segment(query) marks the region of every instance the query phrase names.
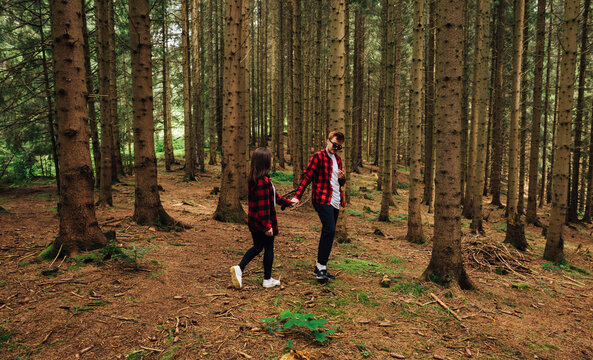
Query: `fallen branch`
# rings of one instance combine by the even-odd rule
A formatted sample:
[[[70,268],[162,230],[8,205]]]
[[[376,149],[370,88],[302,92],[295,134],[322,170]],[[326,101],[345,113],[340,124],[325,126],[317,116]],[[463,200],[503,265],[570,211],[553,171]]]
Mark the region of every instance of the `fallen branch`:
[[[156,352],[162,352],[165,350],[161,349],[153,348],[142,346],[139,347],[145,350]]]
[[[441,300],[434,294],[430,292],[430,296],[434,299],[445,309],[454,316],[457,320],[461,322],[462,321],[460,317],[454,312]]]

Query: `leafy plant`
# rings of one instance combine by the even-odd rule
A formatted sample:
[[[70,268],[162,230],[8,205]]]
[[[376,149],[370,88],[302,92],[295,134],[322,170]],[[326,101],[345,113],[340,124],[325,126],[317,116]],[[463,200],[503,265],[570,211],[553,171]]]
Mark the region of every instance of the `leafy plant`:
[[[573,271],[582,274],[587,275],[591,275],[590,271],[575,266],[569,263],[566,259],[563,259],[555,262],[545,263],[541,266],[546,270],[555,272],[568,271]]]
[[[321,318],[317,318],[314,314],[294,312],[294,313],[287,309],[281,312],[277,317],[271,318],[265,318],[261,319],[267,328],[269,332],[280,332],[288,330],[294,326],[307,328],[312,331],[312,334],[317,342],[323,342],[332,334],[336,331],[335,327],[328,329],[324,327],[327,322],[327,319]]]

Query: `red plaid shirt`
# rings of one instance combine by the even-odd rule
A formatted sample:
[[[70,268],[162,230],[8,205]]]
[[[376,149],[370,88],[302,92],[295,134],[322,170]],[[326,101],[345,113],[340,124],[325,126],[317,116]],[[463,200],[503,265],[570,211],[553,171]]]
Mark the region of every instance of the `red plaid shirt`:
[[[274,192],[270,178],[267,176],[263,176],[257,179],[256,184],[250,187],[248,195],[248,205],[249,209],[248,214],[248,226],[251,231],[260,231],[264,232],[271,228],[273,229],[274,236],[278,234],[278,229],[275,206],[274,205]],[[290,200],[284,198],[276,193],[276,203],[279,205],[291,206]]]
[[[306,169],[304,170],[301,181],[297,190],[295,196],[299,201],[309,183],[312,182],[312,200],[318,204],[327,205],[331,205],[332,193],[331,179],[333,163],[326,150],[324,149],[315,153],[310,159]],[[345,207],[345,202],[342,189],[341,188],[345,183],[345,178],[338,179],[340,186],[340,202],[342,207]],[[339,156],[335,154],[336,159],[339,169],[342,170],[342,162]]]

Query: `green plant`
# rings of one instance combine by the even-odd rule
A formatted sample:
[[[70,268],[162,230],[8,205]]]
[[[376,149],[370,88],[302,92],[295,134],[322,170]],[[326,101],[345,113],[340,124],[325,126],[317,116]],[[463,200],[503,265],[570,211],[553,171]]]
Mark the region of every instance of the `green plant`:
[[[407,183],[400,182],[398,181],[396,185],[397,189],[407,189],[409,188],[409,184]]]
[[[301,327],[305,327],[312,331],[312,334],[317,342],[324,342],[331,334],[335,333],[336,328],[326,329],[325,324],[327,323],[327,319],[322,318],[318,318],[314,315],[309,313],[300,313],[296,312],[294,313],[287,309],[281,312],[277,317],[271,318],[264,318],[260,320],[266,325],[269,332],[280,332],[288,330],[294,326]]]
[[[373,354],[366,348],[366,344],[365,343],[361,341],[360,343],[356,345],[357,348],[360,352],[362,356],[366,358],[371,356]]]
[[[546,270],[556,272],[569,271],[573,271],[582,274],[587,275],[591,275],[590,271],[575,266],[570,264],[566,259],[563,259],[555,262],[547,263],[542,264],[542,267]]]
[[[293,174],[288,172],[275,171],[271,172],[270,171],[270,176],[273,182],[278,183],[292,184],[293,178]]]
[[[364,217],[364,213],[361,211],[351,209],[347,208],[346,211],[347,214],[354,216]]]
[[[425,293],[430,288],[419,282],[405,282],[403,283],[397,283],[392,287],[392,291],[406,294],[410,294],[417,297]]]

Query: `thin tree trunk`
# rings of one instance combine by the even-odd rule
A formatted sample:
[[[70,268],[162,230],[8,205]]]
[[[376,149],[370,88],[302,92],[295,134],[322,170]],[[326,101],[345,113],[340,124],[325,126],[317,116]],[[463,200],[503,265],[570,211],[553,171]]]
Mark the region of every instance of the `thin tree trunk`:
[[[216,0],[209,0],[209,7],[208,17],[209,25],[208,44],[209,82],[209,118],[209,165],[216,165],[216,155],[217,143],[216,136],[217,102],[216,104],[217,88],[216,60],[215,51],[216,53],[215,34],[216,30],[214,24],[213,18],[215,17],[215,11],[214,9]]]
[[[552,38],[551,33],[548,36],[547,53],[546,76],[546,81],[544,105],[544,114],[543,118],[544,122],[543,138],[542,153],[542,160],[541,183],[540,187],[539,194],[540,199],[538,207],[542,209],[545,199],[546,195],[545,188],[546,190],[547,167],[548,127],[549,94],[550,88],[550,74],[552,65],[551,62],[551,40]],[[551,29],[551,20],[550,22],[550,31]]]
[[[529,178],[528,199],[526,215],[526,222],[533,224],[539,224],[537,216],[537,201],[538,181],[539,159],[539,147],[542,107],[542,89],[543,67],[545,40],[545,30],[546,0],[538,0],[537,6],[538,10],[537,18],[536,31],[535,65],[534,74],[533,107],[533,114],[531,130],[530,158],[529,165]],[[545,169],[545,151],[544,149],[543,166]],[[544,139],[546,138],[545,129],[544,132]],[[544,176],[541,180],[544,181]]]
[[[523,34],[523,50],[522,63],[521,96],[520,104],[521,108],[520,123],[520,146],[519,155],[520,159],[519,168],[519,183],[518,187],[519,191],[517,208],[518,214],[524,214],[525,181],[526,155],[527,123],[527,102],[529,82],[528,81],[529,71],[528,67],[529,63],[528,59],[529,39],[529,0],[523,0],[525,4]]]
[[[97,117],[95,105],[95,100],[96,94],[94,90],[93,80],[90,59],[90,47],[88,33],[86,4],[86,0],[81,0],[83,10],[82,14],[84,46],[86,82],[88,94],[87,99],[87,105],[89,117],[89,125],[91,136],[92,152],[95,168],[95,181],[97,188],[99,185],[101,162],[101,151],[99,142],[99,138],[97,126]],[[54,147],[55,139],[52,139],[52,147]],[[40,42],[45,43],[43,37]],[[53,157],[57,159],[56,153]],[[45,57],[45,52],[43,52],[43,56]],[[53,125],[51,130],[53,133]]]
[[[192,116],[194,143],[192,157],[194,161],[194,166],[197,165],[200,172],[204,172],[204,120],[202,116],[202,86],[200,80],[201,67],[204,65],[200,63],[200,44],[199,39],[201,35],[200,33],[199,8],[202,0],[192,0],[191,44],[192,54],[192,103],[193,109]]]
[[[464,20],[463,59],[463,72],[461,114],[462,129],[461,140],[461,182],[460,180],[461,201],[462,203],[466,202],[464,196],[467,176],[468,158],[468,140],[469,116],[468,112],[470,100],[470,75],[471,71],[470,50],[471,46],[470,35],[470,26],[469,15],[466,15]],[[464,13],[469,14],[469,0],[464,0]]]
[[[101,165],[99,195],[99,204],[112,206],[112,168],[113,139],[112,124],[113,120],[112,116],[111,105],[112,98],[110,94],[110,78],[111,58],[109,54],[109,35],[108,22],[109,12],[108,8],[109,0],[95,0],[96,23],[97,29],[97,55],[99,70],[99,88],[100,102],[101,124]]]
[[[490,179],[491,186],[490,190],[492,197],[491,205],[503,206],[500,199],[500,190],[504,149],[503,146],[503,135],[504,130],[503,126],[504,104],[504,100],[505,92],[503,88],[504,80],[503,76],[504,60],[504,34],[505,28],[504,23],[506,0],[498,0],[496,40],[496,62],[495,77],[494,100],[494,111],[492,131],[492,141],[493,145],[492,154],[492,165]]]
[[[475,233],[485,233],[482,224],[483,219],[482,212],[482,205],[483,187],[485,179],[485,172],[484,172],[487,153],[488,123],[488,86],[490,81],[489,70],[489,51],[488,46],[490,43],[489,39],[490,31],[489,27],[490,23],[490,2],[487,0],[478,0],[476,31],[477,38],[475,52],[476,63],[474,68],[476,81],[474,84],[473,103],[475,107],[472,123],[476,121],[476,162],[474,166],[474,183],[472,186],[473,193],[469,196],[473,197],[471,203],[473,207],[471,229]]]
[[[67,0],[59,1],[53,0],[50,5],[51,13],[51,36],[53,48],[54,74],[58,131],[60,173],[60,196],[58,206],[60,219],[58,237],[53,241],[54,249],[62,249],[63,254],[72,254],[101,247],[107,245],[107,240],[99,228],[95,214],[94,197],[94,181],[88,142],[88,125],[85,120],[87,116],[86,107],[86,96],[83,28],[81,14],[83,10],[81,0]]]
[[[408,135],[411,141],[410,152],[410,178],[408,212],[408,229],[406,237],[408,241],[415,243],[423,243],[423,237],[420,202],[422,178],[421,172],[422,164],[421,148],[422,126],[422,115],[423,73],[423,60],[424,12],[424,0],[414,0],[413,33],[413,47],[412,51],[411,86],[412,105],[409,129],[411,130]],[[430,143],[426,151],[432,153],[432,136],[430,136]],[[432,128],[425,131],[432,133]],[[388,81],[392,80],[388,76]]]
[[[462,59],[459,55],[463,49],[464,0],[437,0],[436,21],[437,36],[436,49],[436,66],[435,75],[437,92],[435,125],[436,143],[435,216],[433,247],[430,262],[422,277],[443,284],[458,283],[462,289],[472,289],[473,286],[464,268],[461,248],[460,173],[461,113]]]
[[[123,166],[121,152],[120,130],[118,113],[117,78],[117,62],[115,40],[114,11],[114,4],[113,0],[108,0],[108,17],[109,39],[108,41],[110,61],[111,65],[109,69],[109,89],[111,117],[112,131],[112,178],[113,182],[119,182],[118,176],[123,174]]]
[[[357,7],[355,11],[354,47],[353,92],[353,112],[352,114],[353,134],[351,142],[351,171],[359,173],[358,167],[361,165],[359,161],[360,156],[359,152],[362,139],[358,134],[362,125],[363,96],[364,86],[364,65],[363,61],[364,47],[365,16],[361,8]]]
[[[191,77],[190,54],[189,14],[189,0],[182,0],[181,5],[181,26],[182,30],[181,37],[182,64],[183,70],[183,91],[184,125],[185,170],[185,181],[195,181],[195,144],[191,103]]]
[[[401,75],[402,40],[402,27],[404,8],[403,1],[396,0],[395,5],[395,43],[394,66],[394,101],[392,141],[393,141],[392,172],[392,183],[391,190],[393,195],[397,194],[398,177],[397,172],[398,170],[397,161],[399,154],[398,144],[399,142],[400,118],[399,114],[400,112]]]
[[[585,210],[584,215],[582,220],[587,223],[591,223],[593,215],[593,152],[593,118],[590,122],[590,132],[589,153],[589,157],[587,177],[587,194],[585,200]],[[582,185],[585,186],[585,184]]]
[[[554,148],[555,160],[553,166],[553,199],[550,217],[550,223],[547,233],[544,260],[557,261],[564,259],[564,248],[563,231],[566,218],[570,155],[571,122],[573,103],[575,70],[576,66],[578,19],[580,10],[580,0],[566,0],[563,19],[562,40],[563,52],[561,62],[558,107],[558,123],[555,137]]]
[[[555,152],[554,149],[556,141],[556,130],[558,123],[558,119],[559,99],[558,95],[559,87],[561,55],[562,46],[558,46],[557,51],[555,91],[555,97],[554,112],[552,130],[552,146],[550,166],[548,176],[549,180],[547,186],[546,203],[550,204],[552,201],[552,173],[554,165]]]
[[[163,89],[162,99],[163,103],[163,123],[164,135],[165,165],[167,171],[171,171],[171,165],[175,162],[172,141],[171,106],[169,64],[168,49],[168,36],[167,7],[168,0],[163,0],[162,6],[163,16],[163,25],[162,29],[163,33],[163,37],[162,41],[163,51],[162,65]]]
[[[588,49],[588,20],[591,0],[584,0],[584,9],[582,21],[581,40],[581,48],[579,70],[579,79],[574,132],[574,148],[572,162],[572,179],[570,187],[571,191],[569,198],[570,199],[567,216],[568,222],[578,222],[579,187],[581,154],[582,139],[581,141],[582,132],[584,101],[584,95],[586,84],[587,56],[589,56]]]
[[[432,208],[434,184],[434,112],[435,90],[434,84],[435,42],[435,12],[436,0],[430,0],[429,5],[429,17],[427,41],[426,77],[425,104],[425,119],[424,140],[424,190],[422,203]],[[411,132],[410,136],[415,137]]]
[[[520,94],[521,72],[523,45],[523,29],[525,5],[523,0],[514,0],[514,7],[513,48],[513,72],[512,81],[511,104],[510,134],[509,145],[508,191],[507,198],[507,228],[505,242],[509,243],[519,250],[526,250],[527,246],[521,215],[518,211],[519,161],[519,138]]]
[[[383,137],[381,177],[382,195],[380,211],[378,219],[380,221],[389,222],[389,207],[392,202],[392,167],[393,145],[392,141],[393,135],[394,99],[394,73],[395,43],[394,39],[395,33],[395,0],[386,0],[383,4],[382,16],[383,16],[382,22],[386,28],[383,34],[387,37],[383,40],[384,46],[382,54],[383,72],[382,77],[384,77],[383,85],[385,96]]]
[[[154,147],[154,134],[153,107],[151,45],[150,22],[149,13],[150,9],[148,0],[129,0],[130,37],[132,81],[133,116],[134,138],[135,187],[135,206],[133,218],[138,224],[165,225],[172,226],[176,223],[166,212],[162,206],[158,189],[156,159]]]

